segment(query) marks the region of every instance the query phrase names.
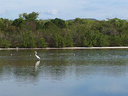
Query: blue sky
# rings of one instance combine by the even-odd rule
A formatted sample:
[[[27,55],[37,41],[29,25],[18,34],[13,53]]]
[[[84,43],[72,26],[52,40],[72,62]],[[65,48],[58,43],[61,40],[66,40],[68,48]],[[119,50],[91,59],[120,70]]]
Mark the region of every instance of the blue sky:
[[[37,19],[49,19],[60,18],[65,20],[79,18],[94,18],[100,20],[104,20],[107,18],[114,18],[116,17],[122,19],[128,19],[128,0],[0,0],[0,18],[7,18],[13,20],[19,17],[19,14],[24,13],[38,12],[39,14],[39,18]]]

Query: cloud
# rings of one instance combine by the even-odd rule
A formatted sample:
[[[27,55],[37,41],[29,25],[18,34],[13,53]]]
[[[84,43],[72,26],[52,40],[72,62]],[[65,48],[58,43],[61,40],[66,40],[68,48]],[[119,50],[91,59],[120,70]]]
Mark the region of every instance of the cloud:
[[[0,10],[0,15],[8,15],[9,14],[9,10]]]
[[[42,10],[41,13],[51,15],[57,15],[58,14],[58,10],[54,9],[50,9],[52,10],[48,10],[46,11]]]
[[[53,10],[48,10],[47,13],[53,15],[55,15],[59,12],[55,9],[51,9]]]

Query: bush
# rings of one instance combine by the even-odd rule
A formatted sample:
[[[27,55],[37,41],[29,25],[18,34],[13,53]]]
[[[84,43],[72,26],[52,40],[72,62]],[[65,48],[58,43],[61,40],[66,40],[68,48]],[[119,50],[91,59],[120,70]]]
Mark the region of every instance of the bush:
[[[57,47],[65,47],[65,43],[63,37],[62,37],[58,35],[54,35],[54,46]]]
[[[39,41],[38,45],[37,46],[37,47],[44,48],[48,47],[47,43],[46,43],[44,38],[41,38]]]
[[[2,47],[5,48],[9,48],[11,45],[9,41],[5,40],[2,42]]]
[[[36,47],[35,43],[36,45],[36,37],[35,39],[34,34],[30,31],[28,32],[23,33],[22,40],[21,41],[23,45],[22,46],[22,47],[29,48],[35,48]]]

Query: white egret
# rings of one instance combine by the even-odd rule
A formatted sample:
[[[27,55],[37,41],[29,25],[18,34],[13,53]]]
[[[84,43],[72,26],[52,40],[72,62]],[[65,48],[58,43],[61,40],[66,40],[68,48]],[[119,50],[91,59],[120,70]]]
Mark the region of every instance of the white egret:
[[[40,57],[38,56],[36,51],[35,50],[35,55],[38,60],[40,60]]]

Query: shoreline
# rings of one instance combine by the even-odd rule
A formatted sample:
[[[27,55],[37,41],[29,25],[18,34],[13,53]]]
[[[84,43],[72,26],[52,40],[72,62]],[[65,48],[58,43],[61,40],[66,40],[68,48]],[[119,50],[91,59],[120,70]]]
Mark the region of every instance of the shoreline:
[[[55,50],[62,49],[63,51],[63,49],[67,50],[69,49],[72,50],[70,49],[75,50],[81,49],[79,50],[83,49],[85,50],[89,49],[87,50],[92,49],[128,49],[128,47],[69,47],[55,48],[49,48],[51,47],[43,48],[21,48],[15,47],[17,48],[0,48],[0,50]]]

